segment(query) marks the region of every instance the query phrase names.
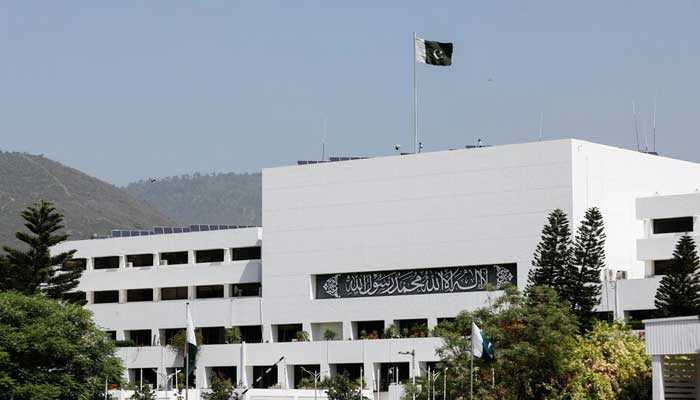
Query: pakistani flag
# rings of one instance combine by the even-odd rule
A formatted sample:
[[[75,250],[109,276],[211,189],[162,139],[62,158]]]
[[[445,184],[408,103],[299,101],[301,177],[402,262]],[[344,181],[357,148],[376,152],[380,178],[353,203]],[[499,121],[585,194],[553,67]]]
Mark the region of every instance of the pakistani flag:
[[[472,332],[471,336],[472,348],[472,355],[475,357],[481,358],[486,361],[493,361],[495,358],[493,348],[486,335],[481,332],[481,331],[475,323],[472,323]]]
[[[186,339],[186,348],[187,360],[186,371],[188,375],[194,371],[195,367],[197,351],[197,347],[195,331],[193,322],[189,307],[188,305],[187,310],[187,316]]]
[[[440,66],[447,66],[451,65],[451,62],[453,50],[453,43],[443,43],[435,41],[430,41],[420,38],[415,38],[415,61],[418,63],[422,63]]]

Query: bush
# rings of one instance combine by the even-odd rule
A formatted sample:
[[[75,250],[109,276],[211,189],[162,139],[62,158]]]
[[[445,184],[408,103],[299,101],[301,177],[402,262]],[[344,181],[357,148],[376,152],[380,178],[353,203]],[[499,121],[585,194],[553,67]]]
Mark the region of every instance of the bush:
[[[336,335],[336,333],[334,330],[330,329],[326,329],[323,334],[323,336],[326,341],[330,341],[335,339]]]
[[[239,327],[234,327],[226,329],[225,339],[228,344],[236,344],[241,343],[241,332]]]
[[[295,336],[296,340],[300,342],[305,342],[310,340],[308,332],[304,331],[298,331]]]
[[[129,339],[125,339],[127,340],[118,340],[114,341],[115,348],[116,347],[134,347],[137,345],[136,344],[133,340]]]

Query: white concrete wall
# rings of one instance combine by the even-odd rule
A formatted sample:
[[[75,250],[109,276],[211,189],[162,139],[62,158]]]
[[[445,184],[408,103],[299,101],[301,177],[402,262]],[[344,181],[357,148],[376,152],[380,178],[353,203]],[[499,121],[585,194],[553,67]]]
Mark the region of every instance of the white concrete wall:
[[[635,249],[635,240],[645,237],[644,221],[638,218],[636,199],[657,194],[672,195],[693,192],[700,184],[700,164],[651,155],[583,141],[572,140],[573,204],[575,226],[582,219],[586,209],[595,206],[600,208],[604,218],[607,239],[606,246],[606,263],[608,268],[628,271],[628,278],[641,278],[645,277],[644,258],[638,258]],[[643,201],[640,212],[645,216],[649,209]],[[669,203],[669,209],[672,209],[675,203]]]

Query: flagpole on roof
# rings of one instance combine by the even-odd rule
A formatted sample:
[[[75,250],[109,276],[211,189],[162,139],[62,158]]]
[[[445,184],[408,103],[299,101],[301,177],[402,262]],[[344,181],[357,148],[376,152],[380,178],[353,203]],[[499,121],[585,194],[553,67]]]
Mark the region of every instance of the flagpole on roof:
[[[418,153],[418,128],[417,105],[417,91],[416,68],[416,41],[417,37],[415,32],[413,32],[413,109],[414,139],[414,153]]]

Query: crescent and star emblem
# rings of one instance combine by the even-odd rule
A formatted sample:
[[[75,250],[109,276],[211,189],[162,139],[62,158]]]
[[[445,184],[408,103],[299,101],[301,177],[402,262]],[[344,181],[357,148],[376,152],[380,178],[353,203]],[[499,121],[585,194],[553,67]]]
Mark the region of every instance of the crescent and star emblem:
[[[444,53],[441,48],[440,50],[439,48],[433,51],[433,56],[437,59],[442,59],[444,55]]]

